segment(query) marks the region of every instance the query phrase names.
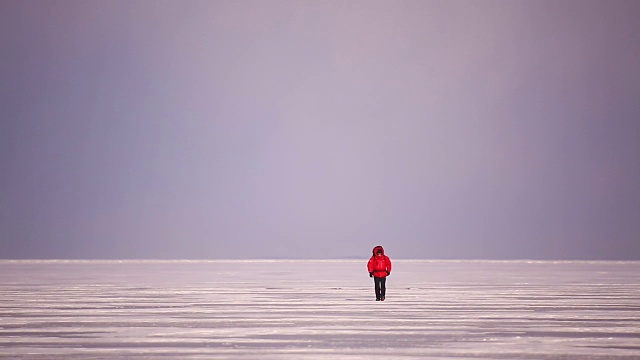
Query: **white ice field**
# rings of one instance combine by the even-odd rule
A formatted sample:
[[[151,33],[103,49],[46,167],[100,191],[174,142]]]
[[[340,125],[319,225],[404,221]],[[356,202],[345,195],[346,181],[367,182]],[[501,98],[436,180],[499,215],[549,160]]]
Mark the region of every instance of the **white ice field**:
[[[640,262],[415,261],[395,259],[393,272],[388,279],[386,302],[377,302],[364,260],[332,261],[0,261],[0,359],[425,359],[640,359]]]

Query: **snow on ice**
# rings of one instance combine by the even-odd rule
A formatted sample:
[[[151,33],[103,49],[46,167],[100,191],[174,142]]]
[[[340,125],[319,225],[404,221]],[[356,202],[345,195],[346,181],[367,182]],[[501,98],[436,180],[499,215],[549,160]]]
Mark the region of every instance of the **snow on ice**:
[[[372,282],[366,270],[366,259],[358,260],[297,261],[293,260],[211,261],[30,261],[0,260],[0,359],[370,359],[375,358],[399,359],[639,359],[640,352],[640,262],[445,261],[395,260],[393,272],[387,281],[387,300],[376,303]]]

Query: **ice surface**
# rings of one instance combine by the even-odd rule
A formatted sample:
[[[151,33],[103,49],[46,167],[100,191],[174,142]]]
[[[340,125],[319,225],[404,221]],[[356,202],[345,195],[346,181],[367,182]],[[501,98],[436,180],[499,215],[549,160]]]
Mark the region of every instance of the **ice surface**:
[[[0,359],[21,359],[336,359],[448,359],[640,359],[640,262],[430,261],[395,260],[393,272],[387,282],[387,301],[376,303],[372,282],[366,271],[366,259],[352,261],[0,261]]]

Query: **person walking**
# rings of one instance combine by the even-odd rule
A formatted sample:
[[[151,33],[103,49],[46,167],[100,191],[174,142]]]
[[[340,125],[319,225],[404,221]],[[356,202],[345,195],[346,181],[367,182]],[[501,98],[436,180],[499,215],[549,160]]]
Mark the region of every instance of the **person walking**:
[[[388,256],[384,255],[384,250],[382,246],[377,246],[373,248],[373,256],[369,259],[367,267],[370,277],[374,277],[374,285],[376,297],[376,301],[385,301],[386,285],[386,278],[391,272],[391,262]]]

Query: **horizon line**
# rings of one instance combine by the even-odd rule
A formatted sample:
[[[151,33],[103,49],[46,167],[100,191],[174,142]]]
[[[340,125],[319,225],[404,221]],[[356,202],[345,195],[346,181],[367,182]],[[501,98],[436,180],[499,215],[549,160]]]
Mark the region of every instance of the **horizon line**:
[[[117,259],[111,258],[0,258],[0,262],[66,262],[70,263],[77,262],[145,262],[149,263],[192,262],[271,262],[276,261],[299,262],[307,262],[316,261],[320,262],[347,261],[365,261],[369,259],[368,255],[367,257],[322,258],[215,258],[202,258],[198,259],[180,258],[121,258]],[[579,262],[640,262],[640,259],[528,259],[524,258],[514,259],[467,259],[461,258],[457,259],[451,258],[394,258],[395,261],[413,261],[436,262],[506,262],[554,263]]]

